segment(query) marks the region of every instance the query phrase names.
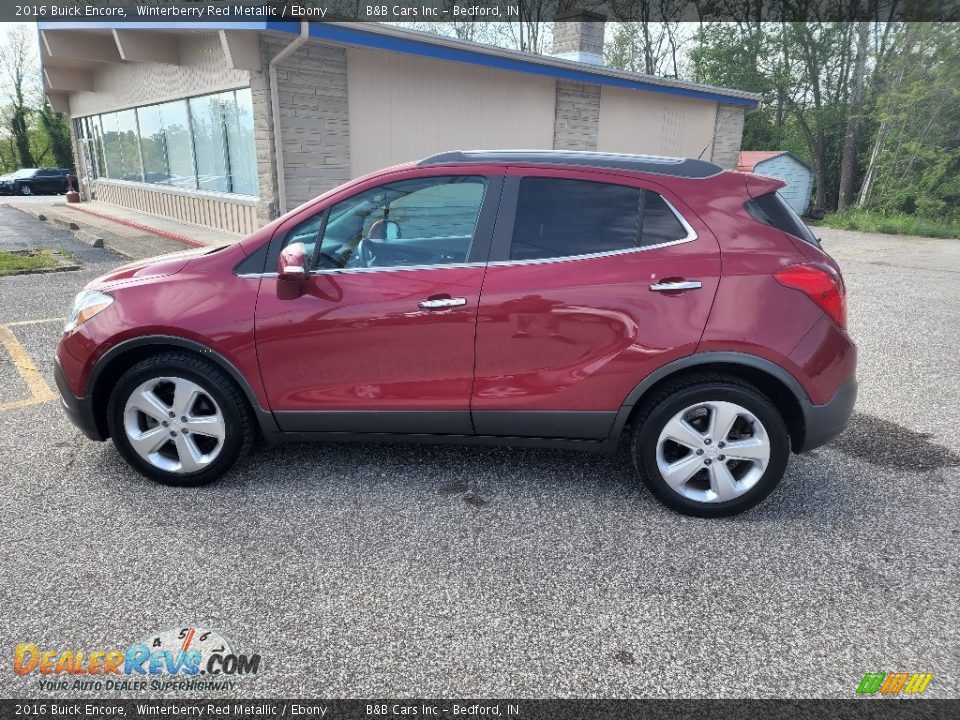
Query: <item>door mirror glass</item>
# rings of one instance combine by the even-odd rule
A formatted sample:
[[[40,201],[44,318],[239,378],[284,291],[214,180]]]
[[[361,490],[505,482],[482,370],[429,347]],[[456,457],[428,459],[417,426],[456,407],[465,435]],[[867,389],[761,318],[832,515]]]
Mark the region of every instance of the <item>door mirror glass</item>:
[[[304,280],[307,276],[306,265],[307,267],[307,257],[305,245],[300,242],[295,242],[284,247],[277,259],[277,273],[279,278],[285,280]]]

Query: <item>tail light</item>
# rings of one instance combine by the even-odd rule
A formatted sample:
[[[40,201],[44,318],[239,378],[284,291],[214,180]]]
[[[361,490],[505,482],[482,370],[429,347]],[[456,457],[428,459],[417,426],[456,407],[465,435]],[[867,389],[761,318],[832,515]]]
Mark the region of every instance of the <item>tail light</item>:
[[[784,286],[803,292],[840,326],[845,328],[847,318],[845,289],[842,278],[838,272],[828,265],[819,263],[789,265],[774,273],[775,279]]]

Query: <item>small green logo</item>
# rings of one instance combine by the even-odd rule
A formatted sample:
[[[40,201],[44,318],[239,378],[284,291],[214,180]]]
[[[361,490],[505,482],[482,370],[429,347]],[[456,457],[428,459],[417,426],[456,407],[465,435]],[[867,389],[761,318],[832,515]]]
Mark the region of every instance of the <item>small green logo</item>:
[[[906,694],[919,694],[923,693],[933,677],[933,673],[912,673],[901,672],[897,673],[866,673],[855,691],[859,694],[883,694],[887,695]]]

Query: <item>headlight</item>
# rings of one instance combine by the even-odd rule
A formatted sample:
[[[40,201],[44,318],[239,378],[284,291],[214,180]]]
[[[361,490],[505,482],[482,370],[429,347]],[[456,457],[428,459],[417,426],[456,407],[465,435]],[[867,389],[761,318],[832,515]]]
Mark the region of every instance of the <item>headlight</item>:
[[[106,308],[114,302],[114,298],[104,293],[92,290],[84,290],[77,295],[72,306],[68,319],[64,327],[64,332],[68,332],[85,322]]]

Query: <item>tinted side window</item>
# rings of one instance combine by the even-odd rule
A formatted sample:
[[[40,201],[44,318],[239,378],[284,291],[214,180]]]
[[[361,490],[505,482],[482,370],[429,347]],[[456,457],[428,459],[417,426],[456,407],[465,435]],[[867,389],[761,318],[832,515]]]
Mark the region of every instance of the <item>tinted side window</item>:
[[[637,246],[640,189],[611,184],[555,178],[524,178],[520,184],[518,203],[510,254],[512,260],[521,260],[573,256],[633,248]]]
[[[772,192],[753,199],[747,202],[745,206],[749,214],[757,221],[771,226],[793,235],[811,244],[819,247],[819,243],[816,238],[786,201],[776,192]]]
[[[641,246],[650,246],[679,241],[687,237],[687,231],[665,200],[657,193],[650,191],[645,191],[643,217],[641,229]]]

